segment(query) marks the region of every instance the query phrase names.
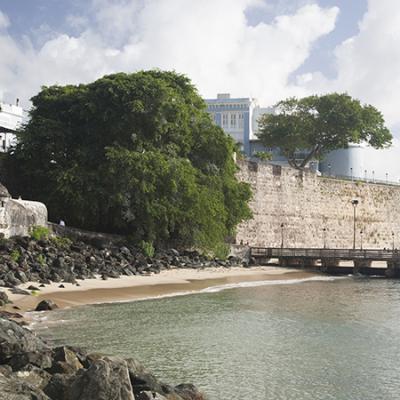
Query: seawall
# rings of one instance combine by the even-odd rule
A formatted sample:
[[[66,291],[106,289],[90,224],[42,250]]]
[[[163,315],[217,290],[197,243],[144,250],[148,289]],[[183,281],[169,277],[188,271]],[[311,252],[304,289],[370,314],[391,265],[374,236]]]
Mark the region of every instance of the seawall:
[[[238,179],[250,183],[253,191],[253,197],[250,203],[254,218],[238,226],[236,238],[236,243],[247,243],[251,246],[280,247],[283,239],[283,247],[308,247],[321,248],[325,246],[331,248],[353,248],[353,232],[354,210],[351,201],[356,198],[359,202],[356,208],[356,249],[360,247],[374,249],[385,248],[400,247],[400,186],[348,181],[318,176],[310,171],[303,172],[287,167],[276,166],[266,163],[257,163],[246,161],[239,161]]]

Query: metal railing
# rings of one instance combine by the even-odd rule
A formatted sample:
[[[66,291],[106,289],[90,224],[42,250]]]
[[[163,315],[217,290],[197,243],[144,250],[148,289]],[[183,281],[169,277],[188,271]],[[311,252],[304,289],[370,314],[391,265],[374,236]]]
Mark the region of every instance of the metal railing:
[[[259,257],[272,258],[299,258],[322,259],[338,259],[347,260],[362,259],[379,261],[382,260],[400,260],[400,252],[396,250],[367,249],[363,250],[359,249],[330,249],[308,248],[272,248],[252,247],[250,250],[250,255],[255,258]]]
[[[363,182],[371,184],[378,184],[391,185],[400,186],[400,181],[392,181],[388,179],[385,180],[372,178],[365,177],[353,176],[338,175],[325,172],[320,174],[320,176],[326,178],[341,180],[351,181],[355,183],[359,182]]]

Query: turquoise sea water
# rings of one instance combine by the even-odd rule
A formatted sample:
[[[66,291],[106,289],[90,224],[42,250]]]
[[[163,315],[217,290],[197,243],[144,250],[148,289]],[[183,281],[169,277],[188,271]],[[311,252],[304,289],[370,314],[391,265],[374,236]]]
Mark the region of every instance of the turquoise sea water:
[[[79,345],[95,351],[135,358],[141,361],[167,383],[193,382],[205,392],[210,400],[329,400],[383,400],[400,399],[400,281],[369,279],[340,278],[342,279],[300,282],[294,281],[289,284],[274,284],[268,281],[264,285],[232,288],[228,290],[211,290],[200,294],[126,303],[89,306],[48,314],[48,320],[35,326],[39,333],[59,344],[64,343]]]

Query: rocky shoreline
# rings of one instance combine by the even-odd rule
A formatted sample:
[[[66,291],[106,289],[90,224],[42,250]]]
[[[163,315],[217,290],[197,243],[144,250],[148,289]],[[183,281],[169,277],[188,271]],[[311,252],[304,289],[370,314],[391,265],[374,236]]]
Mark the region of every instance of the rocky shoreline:
[[[88,243],[78,240],[71,241],[67,238],[55,236],[40,240],[35,240],[28,237],[18,237],[0,240],[0,286],[6,287],[19,294],[31,294],[27,290],[23,293],[17,288],[20,284],[28,282],[38,282],[37,287],[33,287],[29,290],[34,290],[54,282],[59,282],[61,287],[66,283],[79,285],[78,280],[100,277],[104,280],[124,276],[156,274],[163,270],[177,268],[190,268],[194,269],[216,267],[227,268],[240,265],[248,266],[242,259],[230,256],[227,260],[211,259],[194,251],[180,251],[173,249],[157,252],[153,257],[145,256],[140,250],[129,244],[120,244]],[[5,303],[0,300],[0,306]]]
[[[52,347],[26,328],[7,318],[0,317],[0,399],[5,400],[205,400],[204,396],[193,384],[183,384],[176,386],[172,386],[159,381],[155,376],[134,359],[124,359],[97,354],[89,354],[83,350],[68,346]]]

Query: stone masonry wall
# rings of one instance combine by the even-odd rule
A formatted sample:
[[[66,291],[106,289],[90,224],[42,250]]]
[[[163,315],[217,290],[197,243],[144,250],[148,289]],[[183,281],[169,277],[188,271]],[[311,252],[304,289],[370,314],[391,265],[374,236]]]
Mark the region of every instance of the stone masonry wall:
[[[325,236],[326,248],[353,248],[353,210],[352,199],[358,199],[359,203],[356,209],[356,248],[360,248],[362,242],[362,248],[393,248],[393,237],[395,248],[400,248],[400,186],[383,185],[370,183],[354,182],[322,177],[310,172],[301,172],[291,168],[275,166],[269,164],[240,161],[238,176],[240,180],[250,183],[253,191],[253,198],[250,205],[254,215],[253,219],[241,224],[237,229],[236,243],[248,244],[251,246],[280,247],[283,238],[284,247],[305,247],[322,248],[324,244],[324,228],[326,229]]]

